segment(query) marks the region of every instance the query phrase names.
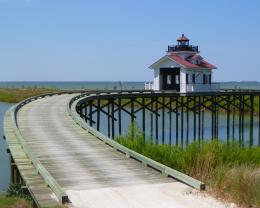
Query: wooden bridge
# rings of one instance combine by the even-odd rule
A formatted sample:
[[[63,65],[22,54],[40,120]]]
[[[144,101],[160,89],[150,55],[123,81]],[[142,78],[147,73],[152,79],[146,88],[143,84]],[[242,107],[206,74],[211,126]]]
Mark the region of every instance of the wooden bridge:
[[[67,203],[73,207],[82,207],[78,202],[81,197],[87,197],[85,207],[112,207],[116,205],[121,208],[124,203],[130,207],[159,206],[163,200],[166,206],[170,206],[176,198],[173,193],[176,187],[182,187],[185,191],[189,186],[200,190],[205,188],[205,184],[186,175],[141,155],[119,144],[113,139],[117,130],[120,135],[122,130],[121,121],[121,110],[130,115],[131,121],[134,121],[138,112],[142,111],[143,118],[142,127],[144,131],[147,127],[145,121],[145,110],[151,111],[151,122],[155,119],[151,129],[155,126],[155,136],[158,137],[158,118],[161,108],[162,126],[162,135],[164,135],[164,114],[167,109],[170,119],[173,112],[176,116],[176,126],[181,116],[181,136],[183,140],[183,116],[185,111],[188,116],[189,111],[194,111],[194,122],[198,121],[198,125],[194,125],[194,139],[204,137],[201,133],[201,122],[204,115],[201,108],[212,111],[212,136],[216,136],[218,132],[218,109],[222,108],[227,111],[227,134],[229,142],[230,130],[230,117],[233,109],[238,109],[242,134],[245,109],[249,108],[250,122],[250,137],[253,138],[253,131],[254,97],[259,98],[260,92],[226,92],[211,94],[194,94],[186,95],[186,100],[178,93],[171,92],[125,91],[123,92],[66,92],[33,97],[13,106],[6,114],[4,122],[4,131],[11,158],[12,183],[23,183],[23,187],[29,190],[35,202],[35,206],[42,207],[53,207],[59,204]],[[99,131],[101,121],[99,113],[104,113],[107,117],[108,136],[106,136]],[[157,197],[151,197],[146,193],[155,194]],[[176,130],[176,142],[179,134]],[[202,202],[197,201],[199,208]],[[181,206],[185,207],[183,199]],[[254,140],[250,139],[251,146]],[[82,190],[85,194],[81,195]]]
[[[87,203],[83,206],[90,207],[108,207],[116,205],[121,208],[123,204],[127,204],[131,207],[139,207],[148,206],[155,207],[160,205],[163,200],[168,207],[174,199],[173,195],[175,188],[182,185],[185,190],[188,186],[182,184],[184,183],[189,185],[198,189],[205,189],[205,184],[179,172],[154,161],[120,145],[113,140],[102,134],[87,124],[83,118],[76,112],[77,103],[89,96],[96,96],[96,93],[78,93],[60,93],[34,97],[26,100],[12,107],[6,114],[4,122],[4,131],[11,158],[12,182],[22,184],[29,190],[37,207],[53,207],[58,204],[67,203],[73,207],[82,207],[76,203],[80,198],[80,191],[86,191]],[[149,197],[149,189],[152,195],[157,197]],[[131,190],[125,189],[132,186]]]

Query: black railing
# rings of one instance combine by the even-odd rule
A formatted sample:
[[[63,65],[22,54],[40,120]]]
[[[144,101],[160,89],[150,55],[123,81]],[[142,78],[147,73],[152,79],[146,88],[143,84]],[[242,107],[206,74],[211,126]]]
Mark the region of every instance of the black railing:
[[[189,51],[198,52],[198,46],[186,45],[171,45],[173,46],[168,46],[168,52],[183,51]]]
[[[171,144],[184,146],[193,141],[200,141],[208,139],[220,139],[224,140],[228,143],[237,141],[242,145],[246,145],[251,146],[260,144],[260,91],[207,92],[203,93],[189,93],[183,94],[169,91],[148,92],[139,92],[104,93],[88,95],[84,98],[80,98],[76,106],[76,110],[80,115],[90,126],[95,128],[115,140],[117,136],[125,134],[128,126],[134,122],[137,122],[144,135],[144,138],[156,144]]]

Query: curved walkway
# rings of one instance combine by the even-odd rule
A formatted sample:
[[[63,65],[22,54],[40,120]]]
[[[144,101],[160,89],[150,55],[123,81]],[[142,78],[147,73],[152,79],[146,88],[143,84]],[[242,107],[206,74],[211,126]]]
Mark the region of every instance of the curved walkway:
[[[18,125],[21,132],[27,143],[35,155],[68,195],[73,207],[121,207],[183,207],[226,207],[210,197],[206,198],[200,194],[190,194],[193,189],[173,179],[165,177],[158,172],[137,162],[133,159],[126,158],[125,155],[120,153],[88,133],[76,124],[69,115],[66,106],[69,100],[74,95],[59,95],[48,97],[31,102],[20,109],[18,113]]]

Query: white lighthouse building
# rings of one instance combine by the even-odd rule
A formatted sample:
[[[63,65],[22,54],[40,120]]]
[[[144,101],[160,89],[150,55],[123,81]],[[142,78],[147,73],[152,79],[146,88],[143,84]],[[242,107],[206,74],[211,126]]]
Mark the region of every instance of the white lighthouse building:
[[[189,44],[189,39],[183,35],[177,39],[177,45],[168,46],[167,54],[151,65],[149,68],[154,70],[154,81],[152,87],[149,85],[151,89],[158,90],[173,90],[184,93],[189,92],[218,91],[218,86],[212,83],[212,72],[216,67],[203,59],[199,54],[198,46],[193,46]]]

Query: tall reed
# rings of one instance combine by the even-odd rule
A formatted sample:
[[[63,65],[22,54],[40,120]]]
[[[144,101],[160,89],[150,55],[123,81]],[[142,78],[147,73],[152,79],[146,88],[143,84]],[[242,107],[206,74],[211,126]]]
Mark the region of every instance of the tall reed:
[[[227,145],[227,144],[218,140],[205,141],[201,143],[195,142],[190,144],[184,148],[161,144],[157,145],[145,140],[142,133],[135,123],[129,129],[127,135],[123,137],[118,137],[118,142],[127,147],[156,161],[183,172],[208,184],[210,188],[210,192],[227,199],[232,200],[238,204],[248,207],[260,207],[260,147],[242,147],[237,143]]]

